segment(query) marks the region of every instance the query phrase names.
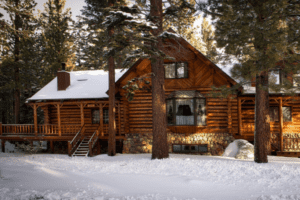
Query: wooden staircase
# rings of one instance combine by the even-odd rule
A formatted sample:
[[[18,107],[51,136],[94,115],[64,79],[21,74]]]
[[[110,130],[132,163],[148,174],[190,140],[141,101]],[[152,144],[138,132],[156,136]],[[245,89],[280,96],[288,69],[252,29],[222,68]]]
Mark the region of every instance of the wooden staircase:
[[[89,153],[89,143],[91,136],[85,136],[84,138],[79,145],[72,155],[72,157],[77,156],[83,156],[87,157]]]

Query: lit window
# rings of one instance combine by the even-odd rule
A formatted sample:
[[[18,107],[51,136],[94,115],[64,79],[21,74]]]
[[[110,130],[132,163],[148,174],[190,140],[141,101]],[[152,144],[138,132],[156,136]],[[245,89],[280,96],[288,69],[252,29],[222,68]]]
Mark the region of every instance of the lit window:
[[[168,125],[192,125],[205,126],[206,124],[206,106],[205,97],[198,92],[194,91],[173,91],[168,97],[166,102],[167,118]]]
[[[165,78],[169,79],[180,78],[188,78],[188,67],[187,63],[183,62],[179,62],[181,63],[172,63],[164,64],[165,70]]]
[[[92,110],[92,123],[95,124],[99,124],[100,122],[99,110],[98,109],[96,110]]]
[[[292,107],[282,107],[283,120],[284,122],[288,122],[292,121],[291,108]]]

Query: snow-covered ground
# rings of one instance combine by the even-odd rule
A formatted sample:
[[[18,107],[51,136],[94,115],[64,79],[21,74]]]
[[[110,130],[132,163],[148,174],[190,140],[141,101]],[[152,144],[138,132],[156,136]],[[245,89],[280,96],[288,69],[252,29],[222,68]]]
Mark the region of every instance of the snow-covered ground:
[[[154,199],[169,200],[187,199],[220,200],[244,200],[248,199],[271,200],[283,200],[300,199],[300,159],[270,156],[268,164],[258,164],[250,160],[239,160],[227,157],[171,154],[170,158],[162,160],[151,160],[151,154],[119,154],[113,158],[106,155],[100,155],[92,158],[80,157],[72,158],[65,155],[46,154],[26,155],[18,153],[0,153],[0,196],[1,200],[11,199],[15,200],[24,199],[82,199],[113,200],[150,200]]]

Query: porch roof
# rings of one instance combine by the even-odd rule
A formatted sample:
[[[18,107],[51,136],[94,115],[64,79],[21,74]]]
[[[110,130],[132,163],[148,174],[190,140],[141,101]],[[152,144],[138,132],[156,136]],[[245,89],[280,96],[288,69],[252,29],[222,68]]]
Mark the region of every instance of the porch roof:
[[[89,99],[108,98],[106,92],[109,88],[109,82],[108,71],[100,70],[89,70],[85,71],[74,71],[70,72],[70,86],[66,90],[58,91],[57,88],[57,77],[55,78],[35,94],[31,98],[27,99],[27,102],[31,101],[40,100],[51,100],[74,99]],[[117,81],[127,70],[115,69],[115,80]]]

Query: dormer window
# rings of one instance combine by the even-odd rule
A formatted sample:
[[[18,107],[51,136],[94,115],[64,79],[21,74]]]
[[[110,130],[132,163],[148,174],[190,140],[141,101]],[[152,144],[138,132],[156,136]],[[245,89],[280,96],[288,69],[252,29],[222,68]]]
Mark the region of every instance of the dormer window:
[[[175,63],[168,63],[164,64],[165,70],[165,78],[168,79],[173,79],[188,78],[188,64],[185,62],[179,62]]]
[[[205,98],[203,95],[196,91],[174,91],[168,96],[166,101],[167,113],[167,119],[168,125],[175,125],[180,126],[184,125],[201,126],[205,126],[206,124],[206,103]]]

